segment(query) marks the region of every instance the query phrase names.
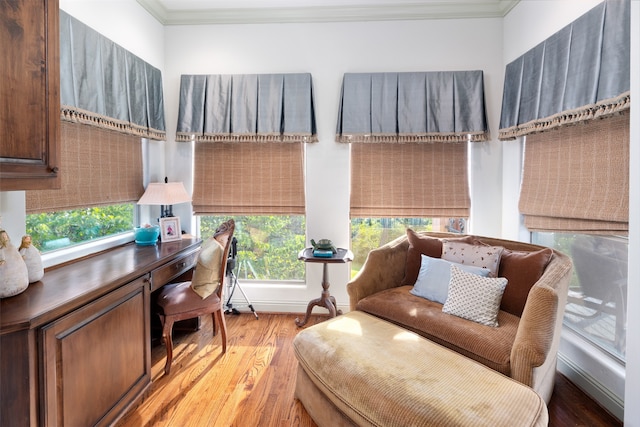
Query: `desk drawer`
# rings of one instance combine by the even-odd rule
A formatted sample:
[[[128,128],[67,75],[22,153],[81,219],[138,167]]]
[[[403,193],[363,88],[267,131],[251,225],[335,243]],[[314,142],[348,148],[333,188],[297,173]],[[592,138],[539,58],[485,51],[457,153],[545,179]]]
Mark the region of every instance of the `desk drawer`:
[[[151,271],[151,292],[163,286],[168,283],[173,279],[179,276],[194,267],[197,259],[198,252],[197,250],[190,253],[156,269]]]

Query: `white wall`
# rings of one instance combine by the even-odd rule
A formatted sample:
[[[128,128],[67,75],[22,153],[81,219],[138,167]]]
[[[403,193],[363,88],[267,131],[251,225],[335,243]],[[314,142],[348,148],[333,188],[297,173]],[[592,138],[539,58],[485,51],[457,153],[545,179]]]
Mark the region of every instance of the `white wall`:
[[[640,420],[640,409],[629,404],[623,409],[624,401],[629,402],[637,401],[640,394],[640,380],[638,360],[632,356],[638,353],[640,334],[640,318],[633,322],[634,310],[629,310],[627,333],[628,347],[625,380],[625,367],[604,357],[600,351],[585,351],[582,347],[583,340],[570,334],[563,332],[559,369],[608,408],[613,413],[620,418],[625,417],[625,425],[632,425]],[[504,64],[509,63],[553,34],[601,2],[601,0],[573,0],[539,1],[527,0],[519,3],[504,19]],[[522,154],[521,142],[508,142],[505,149],[504,180],[506,191],[517,199],[519,184],[515,168],[509,168],[509,163],[513,164],[520,161]],[[638,212],[638,187],[633,184],[639,181],[631,176],[631,196],[632,210],[630,214],[630,226],[632,230],[638,226],[634,212]],[[639,273],[630,270],[628,304],[631,308],[634,301],[639,303],[638,290],[632,285],[638,283]],[[639,253],[635,243],[639,238],[638,231],[630,233],[629,259],[636,259]],[[515,215],[505,215],[505,225],[512,234],[517,228],[514,223]],[[631,172],[635,172],[640,161],[637,153],[631,160]],[[637,44],[631,55],[637,60],[639,52]],[[632,134],[632,141],[638,141],[638,128]],[[510,205],[509,210],[514,208],[517,215],[517,203]],[[630,263],[630,268],[638,268],[637,263]],[[635,344],[636,352],[632,350],[631,343]],[[632,149],[639,145],[631,143]],[[638,27],[637,17],[634,26]],[[517,185],[509,184],[518,181]]]
[[[629,355],[626,365],[625,400],[629,403],[625,407],[624,422],[627,427],[635,427],[640,426],[640,405],[632,403],[640,401],[640,360],[637,356],[640,352],[640,310],[629,309],[635,307],[640,307],[640,262],[629,262],[628,291],[627,345],[626,354]],[[630,137],[631,141],[630,148],[630,207],[629,260],[640,260],[640,124],[640,108],[631,108],[631,116]],[[631,1],[631,92],[632,99],[640,99],[640,3],[636,1]]]
[[[165,97],[170,141],[175,138],[180,74],[213,74],[310,72],[313,80],[319,143],[307,145],[306,157],[308,238],[330,238],[339,246],[348,247],[350,243],[349,222],[349,146],[334,142],[342,75],[346,72],[422,71],[484,69],[488,113],[493,137],[497,135],[497,124],[501,99],[503,70],[501,50],[502,30],[501,19],[479,19],[475,20],[456,20],[303,24],[279,24],[167,26],[165,36],[165,82]],[[472,145],[472,226],[475,232],[493,235],[500,234],[500,145],[497,141]],[[281,311],[302,311],[309,300],[319,296],[321,267],[318,263],[307,267],[307,285],[295,288],[264,284],[243,286],[257,309]],[[347,266],[331,265],[330,270],[332,286],[330,291],[344,310],[349,305],[344,285],[349,279]],[[187,144],[174,144],[168,158],[188,159],[191,154],[191,146]],[[181,161],[179,167],[185,179],[191,174],[186,161]]]

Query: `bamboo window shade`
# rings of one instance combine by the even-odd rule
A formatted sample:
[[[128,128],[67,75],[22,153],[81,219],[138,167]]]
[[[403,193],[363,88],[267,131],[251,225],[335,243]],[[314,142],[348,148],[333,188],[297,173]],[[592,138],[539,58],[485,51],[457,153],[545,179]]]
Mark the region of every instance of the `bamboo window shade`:
[[[26,210],[28,214],[66,210],[131,202],[137,201],[144,192],[142,172],[142,153],[140,137],[82,124],[62,121],[61,126],[61,188],[57,190],[35,190],[26,192]]]
[[[523,178],[519,206],[527,228],[532,231],[580,232],[586,234],[619,234],[624,235],[628,234],[629,186],[629,118],[627,113],[542,133],[526,136]]]
[[[490,138],[485,113],[483,71],[471,71],[439,72],[364,73],[345,73],[343,81],[336,132],[336,142],[351,143],[351,188],[350,217],[468,217],[470,210],[467,168],[467,145],[469,141],[485,141]]]
[[[195,143],[195,152],[193,207],[195,213],[199,215],[266,215],[305,214],[305,202],[303,172],[303,143],[271,143]]]
[[[370,144],[360,143],[352,144],[351,203],[350,216],[358,217],[468,217],[470,206],[467,172],[467,143],[413,143],[396,144]]]
[[[196,215],[280,215],[305,213],[304,173],[304,143],[317,142],[317,136],[311,74],[307,73],[286,74],[200,75],[182,75],[181,81],[176,141],[195,141],[193,208]]]

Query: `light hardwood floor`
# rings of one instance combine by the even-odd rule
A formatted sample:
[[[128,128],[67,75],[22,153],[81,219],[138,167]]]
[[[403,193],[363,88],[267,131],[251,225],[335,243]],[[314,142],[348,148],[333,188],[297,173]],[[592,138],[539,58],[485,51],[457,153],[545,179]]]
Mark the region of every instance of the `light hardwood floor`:
[[[170,377],[164,377],[165,349],[163,345],[155,345],[152,350],[152,385],[140,403],[132,409],[116,424],[120,427],[161,426],[199,427],[204,426],[264,426],[269,427],[316,426],[301,404],[294,398],[295,376],[297,365],[291,341],[300,329],[293,324],[297,314],[259,314],[259,320],[249,313],[238,315],[226,315],[229,339],[227,353],[222,356],[219,336],[212,337],[211,320],[208,316],[203,317],[201,329],[196,332],[174,332],[174,358]],[[562,376],[558,375],[555,391],[549,406],[550,426],[622,426],[620,422],[613,418]],[[311,316],[307,325],[312,325],[327,318],[321,314]]]

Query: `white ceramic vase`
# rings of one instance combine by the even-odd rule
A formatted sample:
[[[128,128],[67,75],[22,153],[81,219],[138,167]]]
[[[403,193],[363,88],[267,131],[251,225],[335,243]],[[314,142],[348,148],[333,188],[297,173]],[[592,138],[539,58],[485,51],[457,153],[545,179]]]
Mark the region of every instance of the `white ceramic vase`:
[[[29,284],[27,267],[17,248],[11,243],[8,235],[5,230],[0,230],[0,298],[10,297],[18,294],[26,290]]]

